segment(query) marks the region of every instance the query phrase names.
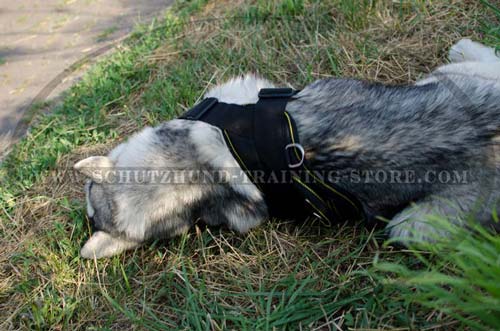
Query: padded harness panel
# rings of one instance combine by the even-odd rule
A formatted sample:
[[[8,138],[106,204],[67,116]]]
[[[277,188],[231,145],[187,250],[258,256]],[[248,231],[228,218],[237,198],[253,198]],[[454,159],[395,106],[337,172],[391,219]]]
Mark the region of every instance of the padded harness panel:
[[[182,115],[180,119],[202,121],[217,127],[222,131],[228,147],[242,169],[257,187],[262,191],[271,216],[288,219],[302,219],[312,215],[324,220],[335,222],[365,218],[358,200],[350,194],[336,185],[326,181],[308,168],[304,150],[301,145],[295,123],[291,115],[286,112],[286,104],[293,99],[296,92],[288,88],[278,88],[276,89],[262,89],[259,93],[259,100],[256,104],[238,105],[219,102],[216,98],[206,98]]]

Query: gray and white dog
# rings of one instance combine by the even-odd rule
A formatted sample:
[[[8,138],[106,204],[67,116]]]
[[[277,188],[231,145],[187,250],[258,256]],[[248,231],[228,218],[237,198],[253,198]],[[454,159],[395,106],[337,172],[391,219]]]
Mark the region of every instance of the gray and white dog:
[[[408,86],[388,86],[351,79],[329,79],[317,81],[305,87],[285,108],[293,116],[310,165],[316,169],[334,169],[339,175],[338,185],[358,198],[367,216],[389,218],[388,234],[402,240],[431,240],[433,234],[439,233],[429,220],[429,215],[442,216],[461,224],[468,215],[484,225],[499,227],[493,220],[492,211],[500,206],[500,71],[500,60],[492,49],[464,38],[453,46],[449,54],[450,64],[440,67],[426,78]],[[87,213],[93,220],[96,230],[80,251],[83,258],[108,257],[133,248],[151,239],[174,236],[188,230],[198,218],[210,225],[225,225],[234,230],[243,233],[260,224],[269,216],[261,191],[249,181],[235,181],[157,185],[148,182],[120,184],[104,181],[102,169],[190,169],[209,170],[240,167],[229,150],[219,129],[203,122],[174,119],[154,128],[148,127],[115,148],[106,156],[92,156],[77,163],[74,168],[89,178],[86,185]],[[260,88],[274,87],[267,81],[251,75],[234,79],[209,91],[205,97],[214,97],[225,103],[244,104],[257,103]],[[365,179],[370,169],[377,171],[403,170],[402,181]],[[450,182],[448,176],[459,173],[460,183]],[[446,178],[439,178],[444,171]]]

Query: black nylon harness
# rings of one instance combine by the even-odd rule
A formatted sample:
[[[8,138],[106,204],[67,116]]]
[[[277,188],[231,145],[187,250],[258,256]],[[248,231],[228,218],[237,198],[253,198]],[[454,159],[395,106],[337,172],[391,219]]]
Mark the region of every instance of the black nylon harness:
[[[294,120],[285,110],[288,103],[297,92],[288,88],[275,88],[271,89],[260,89],[259,100],[256,104],[238,105],[219,102],[216,98],[206,98],[182,115],[180,119],[206,122],[221,129],[228,147],[240,166],[255,185],[262,191],[271,216],[289,219],[305,218],[312,215],[324,220],[333,221],[358,220],[364,217],[359,201],[353,196],[333,183],[326,180],[308,167],[304,149],[301,145]]]

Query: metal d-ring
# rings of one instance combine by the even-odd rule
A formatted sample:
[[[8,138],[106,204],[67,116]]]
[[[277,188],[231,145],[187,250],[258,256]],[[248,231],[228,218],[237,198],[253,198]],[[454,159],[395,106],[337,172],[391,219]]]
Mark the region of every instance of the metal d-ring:
[[[289,168],[295,168],[299,167],[304,163],[305,157],[305,151],[301,144],[295,143],[291,143],[285,146],[285,153],[287,157],[288,163]],[[291,148],[295,148],[299,151],[301,155],[300,157],[300,161],[292,164],[289,157],[288,150]]]

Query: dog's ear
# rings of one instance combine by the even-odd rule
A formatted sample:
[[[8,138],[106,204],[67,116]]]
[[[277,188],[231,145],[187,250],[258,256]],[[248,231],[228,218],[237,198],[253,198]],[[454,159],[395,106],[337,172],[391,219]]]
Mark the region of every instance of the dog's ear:
[[[94,180],[99,182],[103,180],[105,171],[109,171],[113,166],[113,162],[109,157],[105,156],[92,156],[78,162],[74,165],[74,169],[80,172],[86,176]]]
[[[90,237],[81,250],[81,256],[88,259],[110,257],[114,255],[118,254],[124,251],[137,247],[139,243],[120,238],[113,237],[107,233],[102,231],[97,231]]]

